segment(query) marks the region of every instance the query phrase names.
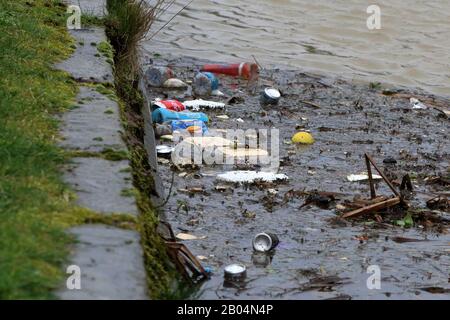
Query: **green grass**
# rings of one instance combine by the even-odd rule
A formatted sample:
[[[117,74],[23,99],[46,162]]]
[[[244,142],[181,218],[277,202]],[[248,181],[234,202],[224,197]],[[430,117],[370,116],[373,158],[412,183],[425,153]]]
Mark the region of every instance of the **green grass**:
[[[79,222],[83,215],[71,206],[71,193],[61,181],[58,168],[64,161],[64,155],[55,145],[58,124],[54,117],[56,113],[68,110],[73,105],[77,87],[67,74],[51,69],[52,64],[69,56],[73,42],[65,28],[66,19],[65,8],[59,1],[43,0],[28,1],[20,0],[10,1],[0,0],[0,196],[0,299],[39,299],[52,298],[52,290],[62,283],[63,265],[68,253],[68,245],[72,240],[63,232],[66,226]]]

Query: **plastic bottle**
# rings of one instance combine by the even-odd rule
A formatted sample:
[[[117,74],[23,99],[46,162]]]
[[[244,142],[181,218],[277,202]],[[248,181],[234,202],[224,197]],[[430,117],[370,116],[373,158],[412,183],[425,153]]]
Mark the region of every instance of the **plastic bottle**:
[[[219,74],[223,74],[231,76],[240,77],[247,80],[255,77],[259,72],[259,68],[257,64],[248,62],[243,62],[239,64],[230,64],[226,65],[216,64],[210,64],[204,65],[201,71],[205,72],[209,72]]]
[[[195,76],[194,81],[194,93],[198,96],[207,96],[211,95],[212,91],[217,90],[219,86],[219,81],[215,75],[213,73],[209,72],[200,72]]]
[[[196,120],[204,122],[208,122],[209,120],[206,114],[199,112],[189,112],[187,111],[177,112],[162,108],[158,108],[152,112],[152,118],[153,122],[158,123],[162,123],[175,120]]]
[[[147,81],[148,82],[150,86],[157,87],[162,87],[166,81],[172,78],[174,78],[174,74],[172,70],[170,68],[166,67],[151,67],[149,68],[148,68],[145,74]]]

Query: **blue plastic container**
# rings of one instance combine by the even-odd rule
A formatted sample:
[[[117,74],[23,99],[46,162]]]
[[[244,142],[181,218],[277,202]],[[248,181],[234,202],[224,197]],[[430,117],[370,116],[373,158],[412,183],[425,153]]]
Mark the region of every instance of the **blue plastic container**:
[[[204,122],[208,122],[209,120],[207,115],[203,113],[199,112],[189,112],[187,111],[177,112],[162,108],[158,108],[152,112],[152,118],[153,122],[158,123],[162,123],[171,121],[176,120],[196,120]]]

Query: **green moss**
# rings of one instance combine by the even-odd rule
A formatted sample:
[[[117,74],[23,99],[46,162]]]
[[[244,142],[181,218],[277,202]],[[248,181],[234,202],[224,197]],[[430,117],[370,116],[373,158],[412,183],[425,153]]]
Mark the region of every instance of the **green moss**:
[[[192,291],[192,289],[184,287],[173,265],[168,257],[165,244],[156,231],[159,221],[158,213],[149,197],[156,194],[152,168],[149,163],[143,141],[144,131],[144,121],[140,112],[144,102],[138,88],[138,78],[132,66],[138,62],[120,58],[126,56],[136,58],[132,53],[136,51],[137,42],[123,39],[134,39],[136,34],[141,27],[137,24],[144,19],[140,14],[144,14],[139,6],[135,6],[133,2],[126,2],[122,0],[107,0],[108,15],[106,19],[107,33],[110,42],[114,44],[116,65],[115,72],[115,86],[117,94],[120,98],[119,103],[122,120],[125,127],[124,138],[128,145],[130,163],[133,173],[133,182],[137,192],[137,203],[140,211],[139,224],[141,231],[148,285],[150,297],[154,299],[173,298],[180,298],[180,292]]]
[[[133,197],[137,196],[138,193],[136,189],[132,188],[130,189],[123,189],[121,192],[121,196],[126,197]]]
[[[96,16],[92,14],[82,14],[81,19],[82,25],[83,27],[88,26],[104,26],[104,19],[101,17]]]
[[[114,57],[114,52],[112,46],[108,43],[109,42],[103,41],[99,44],[98,43],[97,49],[102,55],[112,60]]]
[[[65,155],[66,155],[66,159],[74,158],[74,157],[97,158],[102,158],[106,160],[115,161],[129,160],[129,155],[127,151],[123,150],[115,150],[107,148],[100,152],[80,151],[67,151]]]

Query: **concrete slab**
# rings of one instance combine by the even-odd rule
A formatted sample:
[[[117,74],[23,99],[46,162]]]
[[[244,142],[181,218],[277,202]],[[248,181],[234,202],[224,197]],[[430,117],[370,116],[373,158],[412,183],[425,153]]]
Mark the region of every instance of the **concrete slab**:
[[[83,300],[87,299],[104,300],[141,300],[148,299],[146,289],[147,285],[143,259],[143,254],[140,242],[140,235],[135,231],[125,230],[103,225],[87,225],[73,228],[69,232],[77,236],[78,242],[75,246],[69,265],[75,265],[79,267],[81,272],[81,290],[68,290],[65,281],[63,287],[55,293],[60,299],[69,300]]]
[[[59,144],[63,147],[69,149],[88,151],[95,152],[100,152],[105,149],[126,150],[126,146],[121,138],[120,132],[122,128],[119,118],[119,108],[118,103],[99,93],[93,88],[81,86],[77,99],[78,103],[76,108],[62,115],[61,135],[63,139]]]
[[[106,214],[111,213],[125,213],[137,215],[138,213],[134,195],[129,193],[132,187],[131,175],[128,161],[110,161],[99,158],[73,158],[71,163],[65,171],[64,176],[64,181],[70,185],[76,191],[77,197],[76,203],[80,206],[88,208],[97,212]]]
[[[75,30],[69,30],[71,35],[75,38],[77,48],[72,56],[68,59],[57,64],[56,68],[70,73],[75,80],[82,82],[109,83],[113,83],[113,73],[112,68],[105,57],[101,55],[97,49],[97,46],[102,42],[107,40],[104,30],[101,28],[94,27],[89,29]]]

